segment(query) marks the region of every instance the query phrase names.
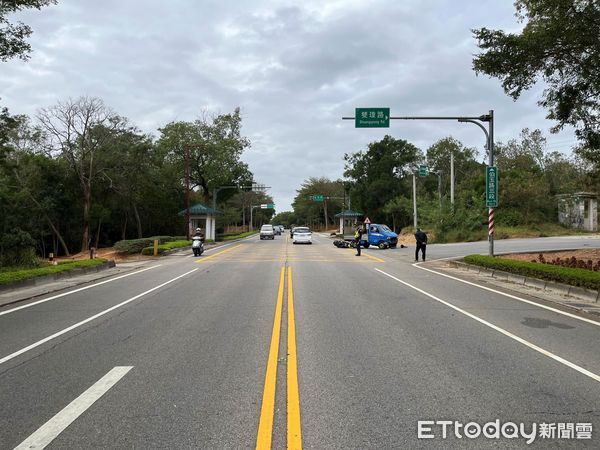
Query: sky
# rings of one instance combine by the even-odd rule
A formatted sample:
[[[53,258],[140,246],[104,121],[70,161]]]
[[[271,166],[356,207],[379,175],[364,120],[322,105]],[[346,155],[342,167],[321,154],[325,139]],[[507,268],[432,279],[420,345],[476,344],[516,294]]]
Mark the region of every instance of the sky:
[[[541,129],[548,138],[548,151],[558,150],[568,154],[575,140],[572,128],[550,136],[551,121],[545,119],[546,112],[537,104],[544,86],[537,85],[515,102],[504,94],[499,81],[472,71],[472,58],[478,51],[471,29],[484,27],[517,32],[522,26],[515,17],[512,0],[305,0],[301,1],[247,0],[59,0],[58,5],[11,15],[10,21],[22,20],[35,31],[29,41],[33,49],[29,62],[14,59],[0,64],[0,100],[13,114],[35,115],[37,109],[83,95],[101,97],[106,104],[145,132],[158,137],[158,129],[171,121],[194,120],[208,114],[228,113],[240,106],[242,117],[242,133],[253,143],[242,157],[259,182],[269,187],[278,212],[288,210],[302,182],[311,177],[342,178],[344,169],[343,154],[366,150],[368,144],[389,135],[413,143],[424,151],[438,140],[450,136],[479,151],[480,161],[484,159],[484,134],[477,126],[453,121],[392,121],[389,129],[354,128],[354,122],[340,118],[353,115],[356,107],[389,107],[393,116],[479,116],[494,110],[495,142],[517,138],[522,128]]]

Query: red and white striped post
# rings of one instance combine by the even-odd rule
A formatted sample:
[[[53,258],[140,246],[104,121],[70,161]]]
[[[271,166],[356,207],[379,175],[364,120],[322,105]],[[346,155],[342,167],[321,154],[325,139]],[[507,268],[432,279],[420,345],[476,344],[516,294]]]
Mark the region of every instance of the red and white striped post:
[[[493,246],[494,224],[494,210],[493,208],[489,208],[488,223],[488,238],[491,244],[490,247],[490,256],[493,256]]]
[[[494,114],[493,110],[489,110],[489,123],[488,146],[488,156],[489,166],[493,168],[494,164]],[[489,207],[488,228],[489,254],[489,256],[494,256],[494,209]]]

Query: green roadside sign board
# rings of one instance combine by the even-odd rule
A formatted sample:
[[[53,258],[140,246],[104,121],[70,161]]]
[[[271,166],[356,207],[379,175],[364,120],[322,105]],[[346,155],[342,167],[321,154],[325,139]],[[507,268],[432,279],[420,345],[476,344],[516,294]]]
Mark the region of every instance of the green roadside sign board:
[[[427,176],[428,168],[426,165],[420,165],[419,168],[419,175],[420,177],[424,177]]]
[[[260,205],[261,209],[275,209],[275,205],[273,204],[262,204]]]
[[[389,128],[390,114],[390,108],[355,108],[355,128]]]
[[[312,195],[311,197],[313,201],[321,202],[324,201],[324,196],[322,195]]]
[[[486,173],[486,206],[490,208],[498,207],[498,170],[496,166],[492,166],[487,168]]]

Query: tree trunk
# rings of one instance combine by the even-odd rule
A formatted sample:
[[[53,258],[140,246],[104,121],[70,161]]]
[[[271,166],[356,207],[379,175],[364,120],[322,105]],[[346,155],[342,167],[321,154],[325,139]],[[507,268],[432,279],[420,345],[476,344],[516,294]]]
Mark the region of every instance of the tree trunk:
[[[136,220],[138,239],[139,239],[143,238],[142,225],[138,209],[136,204],[134,202],[133,207],[134,215]]]
[[[86,252],[89,250],[90,238],[90,221],[91,199],[91,187],[88,182],[88,184],[83,185],[84,195],[83,225],[82,242],[81,252]]]
[[[122,238],[122,240],[124,240],[126,239],[126,235],[128,220],[128,215],[129,214],[125,213],[125,219],[123,225],[121,234]]]
[[[95,248],[98,249],[99,243],[100,231],[101,229],[102,219],[100,219],[98,225],[95,241]]]
[[[29,189],[25,186],[19,175],[15,169],[14,173],[18,182],[23,190],[25,190],[27,194],[32,201],[40,210],[52,229],[64,250],[66,256],[70,256],[70,253],[66,244],[60,233],[57,228],[54,224],[49,216],[41,205],[33,195]]]

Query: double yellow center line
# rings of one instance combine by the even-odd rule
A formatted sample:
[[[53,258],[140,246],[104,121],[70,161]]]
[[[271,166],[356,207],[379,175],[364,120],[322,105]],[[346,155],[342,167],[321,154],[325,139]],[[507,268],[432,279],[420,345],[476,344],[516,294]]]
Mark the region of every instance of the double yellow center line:
[[[282,267],[280,273],[279,286],[272,334],[267,366],[256,448],[260,450],[271,448],[273,428],[277,371],[282,314],[285,283],[286,268]],[[301,424],[297,367],[297,358],[295,324],[292,268],[287,267],[287,322],[288,326],[287,337],[287,449],[302,449],[301,430]]]

